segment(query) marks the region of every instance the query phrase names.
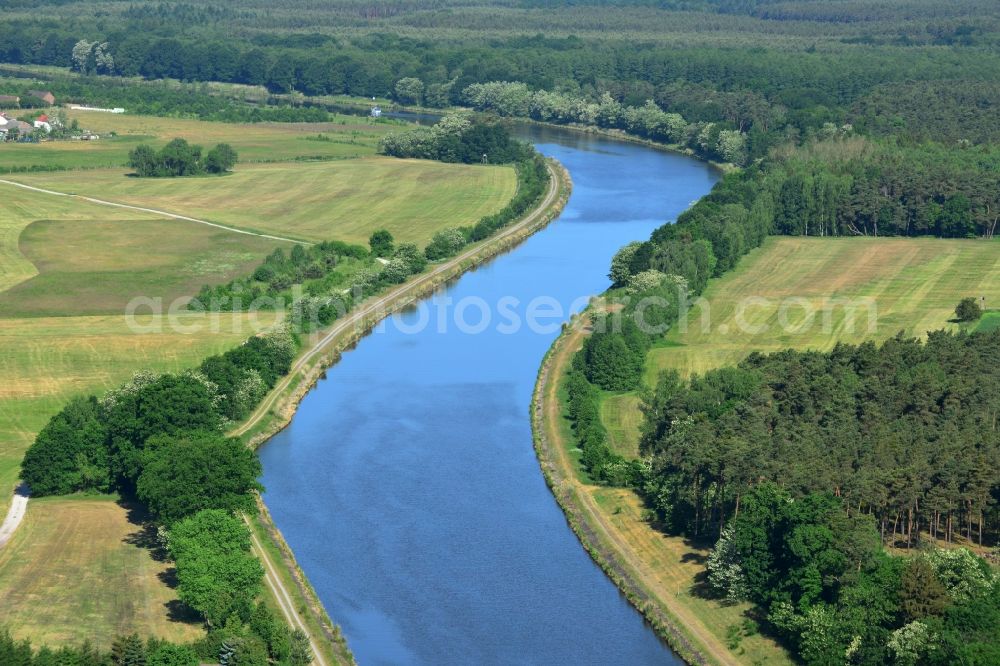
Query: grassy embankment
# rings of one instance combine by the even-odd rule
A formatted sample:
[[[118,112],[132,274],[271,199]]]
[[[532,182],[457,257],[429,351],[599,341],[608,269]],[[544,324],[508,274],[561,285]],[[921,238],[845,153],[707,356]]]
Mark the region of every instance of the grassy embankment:
[[[275,322],[275,314],[209,316],[193,313],[180,314],[180,324],[199,324],[193,333],[176,332],[160,317],[139,317],[146,332],[131,332],[122,314],[126,303],[135,294],[169,300],[195,292],[203,283],[220,282],[247,271],[273,249],[290,244],[198,224],[0,185],[3,195],[0,234],[0,450],[0,515],[6,512],[22,454],[46,421],[74,395],[104,392],[143,368],[166,373],[196,366],[205,357],[232,347],[256,331],[253,322],[265,327]],[[395,224],[401,238],[426,243],[436,228],[469,224],[503,206],[515,189],[513,169],[447,166],[431,163],[365,159],[318,163],[293,160],[316,148],[340,150],[335,143],[303,138],[333,131],[331,125],[232,125],[176,119],[101,115],[101,119],[121,121],[144,133],[156,131],[155,144],[180,135],[204,146],[228,140],[242,153],[289,160],[281,165],[240,166],[229,177],[144,181],[126,177],[123,171],[83,168],[46,174],[15,174],[12,179],[57,175],[71,193],[90,186],[97,197],[115,200],[114,183],[120,181],[138,205],[218,220],[230,214],[235,226],[265,226],[277,235],[362,242],[376,228]],[[175,597],[155,564],[142,564],[149,552],[123,538],[139,526],[128,522],[127,510],[110,501],[70,496],[31,502],[25,522],[0,559],[0,603],[15,635],[53,642],[90,640],[106,647],[117,632],[134,632],[182,639],[198,633],[198,626],[176,621],[166,604]],[[35,163],[41,149],[81,167],[95,164],[88,150],[122,155],[139,141],[107,142],[0,146],[0,166]],[[374,126],[360,141],[362,157],[371,154],[383,126]],[[435,215],[409,224],[413,210],[432,209]],[[311,202],[303,213],[298,204],[305,197]],[[188,201],[200,203],[194,213],[185,206]],[[98,588],[106,602],[92,599]],[[236,203],[244,213],[231,213]]]
[[[950,321],[959,298],[969,295],[985,296],[989,304],[1000,299],[1000,264],[994,243],[979,241],[920,239],[829,239],[773,238],[742,261],[736,270],[711,283],[704,295],[706,303],[692,307],[685,330],[678,326],[649,352],[645,383],[651,383],[662,369],[675,368],[685,376],[738,361],[754,350],[771,351],[786,348],[830,349],[837,341],[853,342],[890,337],[900,331],[919,336],[930,330],[958,326]],[[546,431],[564,452],[562,473],[566,475],[556,494],[570,497],[585,530],[616,566],[627,572],[647,607],[666,614],[685,638],[700,644],[709,661],[740,663],[788,663],[788,657],[775,643],[759,635],[739,637],[747,605],[727,606],[698,595],[695,589],[708,551],[680,538],[667,536],[649,526],[641,499],[631,490],[593,486],[578,466],[578,451],[569,445],[569,426],[561,411],[546,412]],[[636,393],[605,395],[601,409],[613,448],[626,455],[637,455],[640,418]],[[845,309],[834,309],[825,327],[821,308],[828,297],[853,300],[860,305],[852,333]],[[752,331],[738,325],[738,307],[750,297],[769,299],[746,308],[742,320],[758,328]],[[787,298],[804,299],[784,313],[793,331],[781,327],[780,301]],[[876,329],[868,331],[866,298],[871,298],[877,311]],[[805,324],[804,302],[811,304],[819,312],[810,327]],[[988,312],[978,327],[995,326],[1000,319]],[[729,650],[722,659],[704,646]],[[708,326],[702,328],[702,314],[711,313]],[[561,343],[579,346],[581,337]]]

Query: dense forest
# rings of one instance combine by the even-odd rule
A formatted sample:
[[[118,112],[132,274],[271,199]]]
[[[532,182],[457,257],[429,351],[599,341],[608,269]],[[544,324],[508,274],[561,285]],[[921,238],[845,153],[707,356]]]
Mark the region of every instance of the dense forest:
[[[717,542],[706,567],[712,591],[731,600],[750,599],[762,609],[768,627],[792,645],[803,662],[813,664],[872,663],[991,664],[1000,659],[1000,576],[970,550],[923,547],[915,557],[889,556],[881,546],[915,547],[923,534],[949,543],[962,536],[970,544],[996,543],[1000,532],[1000,435],[997,430],[1000,333],[931,333],[926,343],[900,336],[881,344],[839,345],[828,353],[787,351],[766,356],[753,354],[738,366],[716,370],[683,383],[675,373],[665,374],[645,398],[642,449],[650,462],[640,489],[665,530]]]
[[[996,542],[999,531],[997,502],[1000,491],[1000,401],[1000,336],[997,332],[972,334],[930,333],[926,344],[899,336],[880,345],[838,346],[828,353],[790,351],[764,356],[753,354],[737,367],[720,369],[684,382],[673,372],[664,376],[646,398],[642,450],[655,461],[647,491],[670,530],[698,535],[716,532],[739,509],[741,493],[764,480],[777,481],[796,496],[825,491],[840,498],[849,514],[871,515],[884,541],[912,545],[921,531],[950,542],[958,534],[975,543]]]

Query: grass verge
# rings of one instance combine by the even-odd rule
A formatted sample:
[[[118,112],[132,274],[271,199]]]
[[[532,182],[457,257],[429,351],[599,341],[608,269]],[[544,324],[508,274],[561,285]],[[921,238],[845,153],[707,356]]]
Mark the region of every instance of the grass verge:
[[[592,485],[580,468],[569,436],[569,425],[563,414],[561,381],[567,373],[573,354],[582,344],[588,328],[576,319],[555,342],[543,361],[532,400],[531,415],[535,447],[543,473],[570,525],[594,560],[616,584],[662,638],[690,664],[790,664],[787,656],[775,643],[758,635],[741,636],[737,645],[730,639],[728,627],[742,624],[744,607],[722,605],[696,595],[698,563],[706,554],[677,539],[671,539],[650,528],[639,498],[631,491]]]

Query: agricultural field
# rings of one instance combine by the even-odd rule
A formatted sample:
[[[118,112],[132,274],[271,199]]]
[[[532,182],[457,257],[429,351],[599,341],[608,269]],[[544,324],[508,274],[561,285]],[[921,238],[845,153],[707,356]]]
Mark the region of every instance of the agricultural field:
[[[644,382],[651,387],[662,370],[675,369],[685,376],[738,362],[753,351],[772,352],[787,348],[827,350],[838,342],[857,343],[867,339],[881,340],[901,332],[921,337],[928,331],[959,326],[951,322],[957,302],[964,296],[985,296],[987,305],[1000,303],[1000,255],[996,242],[976,240],[881,238],[825,238],[773,237],[743,259],[737,268],[709,284],[701,301],[693,303],[688,317],[648,353]],[[616,450],[626,451],[637,446],[639,422],[638,401],[633,393],[606,396],[601,412]],[[994,313],[987,313],[979,326],[989,326]]]
[[[127,177],[124,169],[10,175],[9,179],[42,188],[85,195],[177,213],[248,230],[310,241],[337,240],[365,244],[375,228],[387,228],[398,241],[426,243],[437,229],[472,224],[484,216],[499,211],[514,195],[517,181],[512,167],[471,166],[416,160],[376,157],[355,160],[305,163],[284,163],[238,166],[233,173],[222,177],[143,179]]]
[[[927,331],[958,326],[951,323],[957,303],[964,296],[985,296],[987,304],[1000,302],[1000,244],[981,240],[878,238],[847,238],[833,239],[773,237],[760,249],[747,256],[736,269],[710,284],[703,297],[708,307],[693,305],[683,331],[678,328],[668,334],[664,345],[651,350],[646,378],[651,384],[661,369],[674,368],[686,375],[738,362],[752,351],[770,352],[786,348],[828,350],[837,342],[857,343],[867,339],[885,339],[902,331],[911,336],[923,336]],[[748,325],[740,326],[740,305],[744,302],[742,319]],[[853,330],[849,314],[855,312]],[[869,313],[875,315],[869,330]],[[710,324],[702,327],[703,316]]]
[[[378,121],[352,116],[336,116],[328,123],[228,123],[164,117],[79,111],[67,111],[68,119],[77,121],[80,127],[100,135],[101,139],[94,141],[61,140],[34,144],[0,144],[0,172],[16,167],[31,167],[40,166],[71,169],[124,167],[128,161],[128,152],[143,142],[158,148],[177,136],[208,149],[218,143],[229,143],[237,151],[241,162],[272,162],[311,159],[315,160],[348,159],[376,154],[380,136],[400,129],[394,121]]]
[[[192,333],[172,329],[167,315],[155,316],[142,309],[135,321],[142,332],[131,332],[124,317],[126,304],[134,295],[163,298],[166,306],[175,298],[191,294],[206,282],[221,282],[259,262],[276,247],[289,244],[184,221],[136,217],[138,213],[64,197],[56,197],[1,183],[4,214],[0,219],[0,474],[0,514],[5,514],[22,454],[40,428],[69,398],[80,393],[103,392],[129,378],[137,370],[176,371],[195,366],[204,357],[232,347],[254,332],[249,315],[221,318],[186,312],[173,318]],[[273,313],[256,316],[265,325],[274,321]]]
[[[30,502],[26,520],[8,545],[0,551],[0,601],[4,621],[16,637],[26,637],[53,645],[78,644],[86,640],[106,650],[114,636],[133,632],[185,642],[202,636],[201,622],[174,614],[178,604],[173,590],[168,586],[172,567],[168,562],[155,560],[148,545],[152,537],[139,523],[128,507],[120,505],[112,496],[76,498],[40,498]]]
[[[24,257],[33,264],[38,274],[0,293],[0,317],[23,316],[55,316],[122,313],[134,297],[146,295],[163,299],[164,305],[195,293],[204,284],[222,282],[250,272],[276,247],[290,248],[292,244],[229,231],[191,222],[164,219],[116,220],[36,220],[21,232],[19,248]]]
[[[23,454],[47,420],[75,395],[105,392],[139,371],[180,372],[232,347],[278,320],[277,313],[227,314],[193,313],[124,315],[131,299],[141,296],[179,305],[202,287],[247,274],[276,248],[290,249],[292,242],[255,235],[261,233],[311,241],[335,239],[364,244],[373,230],[387,227],[399,240],[426,244],[437,229],[471,223],[502,208],[516,191],[515,171],[507,167],[474,167],[374,157],[379,137],[397,125],[350,118],[323,124],[265,123],[246,125],[158,117],[79,113],[80,125],[103,135],[114,129],[118,136],[95,141],[0,145],[0,168],[47,164],[68,168],[62,171],[0,175],[2,179],[183,215],[243,229],[247,233],[84,200],[78,196],[60,196],[0,183],[3,213],[0,217],[0,517],[7,511]],[[142,546],[135,516],[109,498],[32,499],[24,522],[0,557],[0,598],[4,619],[37,643],[75,643],[86,638],[104,646],[116,633],[133,632],[186,641],[202,634],[202,627],[172,617],[174,593],[168,585],[170,572]],[[223,141],[232,144],[241,156],[235,172],[226,176],[143,180],[126,176],[127,152],[142,142],[160,146],[176,136],[208,148]],[[92,591],[99,586],[115,593],[95,598]]]

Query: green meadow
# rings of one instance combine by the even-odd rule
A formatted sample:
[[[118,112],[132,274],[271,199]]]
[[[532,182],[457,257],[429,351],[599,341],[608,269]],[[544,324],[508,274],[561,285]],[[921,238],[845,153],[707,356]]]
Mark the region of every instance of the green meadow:
[[[244,229],[309,241],[336,240],[365,244],[373,229],[387,228],[398,240],[426,244],[435,231],[446,227],[474,224],[483,216],[497,212],[511,199],[517,186],[514,169],[506,166],[474,166],[382,157],[369,157],[360,159],[326,162],[291,162],[238,166],[234,172],[220,177],[169,178],[133,178],[123,169],[94,170],[10,175],[10,179],[42,188],[84,195],[181,214]]]
[[[120,168],[127,165],[129,151],[143,142],[158,148],[177,136],[207,149],[218,143],[229,143],[237,151],[241,162],[259,162],[348,159],[376,154],[381,135],[399,129],[396,125],[352,116],[336,116],[328,123],[228,123],[164,117],[79,111],[69,111],[67,116],[81,127],[101,136],[97,141],[64,140],[30,144],[0,144],[0,172],[17,167],[38,167],[72,169]]]

